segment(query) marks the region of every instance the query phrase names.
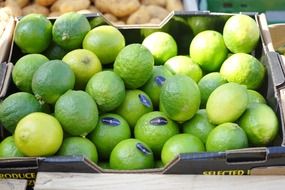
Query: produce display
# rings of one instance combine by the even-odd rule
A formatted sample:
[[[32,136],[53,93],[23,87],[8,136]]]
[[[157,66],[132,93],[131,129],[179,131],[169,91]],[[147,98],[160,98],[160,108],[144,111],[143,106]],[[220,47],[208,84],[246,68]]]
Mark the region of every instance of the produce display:
[[[87,14],[88,13],[96,13],[101,12],[110,21],[115,24],[131,24],[160,23],[171,11],[178,10],[183,10],[183,4],[181,0],[4,0],[0,0],[0,8],[2,7],[3,11],[12,16],[22,16],[33,13],[36,13],[51,17],[58,16],[71,11]]]
[[[52,20],[38,14],[29,14],[18,21],[15,30],[14,67],[12,73],[11,92],[0,102],[0,123],[11,134],[0,143],[0,157],[71,155],[82,155],[104,168],[119,170],[132,170],[162,167],[168,164],[181,153],[206,152],[215,152],[259,146],[270,146],[278,135],[279,123],[276,113],[266,102],[262,88],[266,83],[267,74],[265,65],[257,58],[253,56],[260,39],[259,29],[254,19],[249,16],[240,14],[231,16],[207,17],[193,15],[188,17],[174,16],[167,25],[159,29],[146,28],[138,30],[119,29],[105,24],[94,25],[94,19],[75,12],[68,12]],[[139,33],[136,38],[127,32]]]

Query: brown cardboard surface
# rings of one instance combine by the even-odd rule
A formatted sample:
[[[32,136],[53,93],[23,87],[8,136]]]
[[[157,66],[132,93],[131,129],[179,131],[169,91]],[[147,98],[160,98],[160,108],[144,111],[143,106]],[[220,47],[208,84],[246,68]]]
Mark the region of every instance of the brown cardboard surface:
[[[280,47],[284,46],[285,44],[285,24],[271,24],[273,25],[269,25],[269,30],[271,35],[272,43],[274,50],[276,50]]]

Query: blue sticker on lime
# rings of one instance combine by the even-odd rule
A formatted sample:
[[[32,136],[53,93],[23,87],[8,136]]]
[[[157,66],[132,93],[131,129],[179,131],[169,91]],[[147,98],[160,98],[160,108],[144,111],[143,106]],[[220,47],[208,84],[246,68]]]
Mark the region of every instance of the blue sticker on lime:
[[[155,79],[155,81],[158,86],[162,86],[164,83],[166,79],[162,76],[156,76]]]
[[[102,123],[107,124],[105,125],[115,126],[119,126],[120,125],[120,121],[118,119],[110,117],[105,117],[101,119]]]
[[[145,95],[141,94],[138,95],[141,102],[141,103],[147,107],[151,107],[152,103],[151,102]]]
[[[155,118],[154,118],[150,120],[150,124],[158,126],[165,125],[168,123],[167,119],[163,117],[157,117]]]
[[[142,144],[141,143],[137,143],[136,146],[138,150],[139,150],[146,155],[153,153],[152,152]]]

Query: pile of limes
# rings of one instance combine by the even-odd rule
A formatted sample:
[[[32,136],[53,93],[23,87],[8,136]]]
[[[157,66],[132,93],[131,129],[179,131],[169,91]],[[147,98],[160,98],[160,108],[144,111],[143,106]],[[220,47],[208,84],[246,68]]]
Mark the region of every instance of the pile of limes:
[[[104,168],[127,170],[153,168],[168,164],[180,153],[200,152],[205,151],[213,152],[257,146],[269,146],[278,134],[278,118],[259,91],[266,78],[266,70],[263,64],[249,53],[254,52],[260,37],[258,26],[251,17],[240,14],[231,17],[225,22],[222,33],[203,25],[202,29],[193,28],[194,34],[189,32],[189,53],[182,55],[178,38],[164,28],[159,31],[144,31],[145,37],[143,41],[127,44],[125,37],[116,27],[106,25],[98,26],[92,29],[87,18],[77,13],[67,13],[57,18],[53,24],[44,16],[33,14],[23,17],[17,24],[15,31],[15,42],[24,54],[15,64],[12,74],[13,82],[19,91],[6,97],[0,104],[0,122],[12,135],[3,140],[0,145],[0,157],[68,155],[83,155]],[[180,23],[189,24],[188,28],[199,25],[192,16],[188,21],[179,19]],[[183,40],[188,37],[184,33]]]

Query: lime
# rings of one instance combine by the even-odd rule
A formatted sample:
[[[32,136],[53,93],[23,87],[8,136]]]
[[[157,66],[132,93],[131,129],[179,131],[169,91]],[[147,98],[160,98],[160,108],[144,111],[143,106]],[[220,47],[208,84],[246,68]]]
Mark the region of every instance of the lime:
[[[220,72],[223,78],[230,82],[233,82],[241,84],[246,85],[248,89],[257,89],[262,85],[263,79],[264,81],[266,71],[264,65],[251,55],[243,53],[236,53],[225,60],[221,67]]]
[[[125,170],[130,170],[145,169],[152,168],[154,165],[154,159],[153,154],[150,148],[143,142],[139,140],[135,139],[126,139],[117,144],[113,150],[112,151],[110,157],[110,168],[112,169]]]
[[[198,152],[202,152],[206,150],[205,149],[203,142],[197,137],[193,135],[189,134],[177,134],[168,139],[165,143],[162,149],[161,155],[161,159],[164,165],[168,164],[169,163],[176,158],[179,154],[184,153]]]
[[[134,134],[135,138],[140,140],[146,143],[152,150],[155,156],[159,158],[161,153],[161,150],[165,142],[171,137],[179,133],[179,129],[177,124],[168,118],[165,113],[156,111],[155,112],[151,112],[144,115],[138,120],[134,129]]]
[[[98,120],[98,111],[97,106],[95,102],[89,94],[83,91],[77,91],[69,90],[61,96],[57,101],[55,105],[55,116],[59,121],[63,127],[64,131],[72,135],[77,135],[85,136],[95,128]]]
[[[101,162],[101,161],[96,164],[103,169],[110,169],[110,165],[109,162]]]
[[[48,62],[47,62],[39,67],[37,71],[34,73],[32,81],[32,89],[35,96],[41,100],[42,100],[47,103],[54,104],[59,97],[69,89],[73,89],[75,81],[75,77],[73,72],[71,68],[65,63],[59,60],[53,60]]]
[[[60,59],[61,60],[67,52],[68,51],[64,49],[54,42],[52,42],[49,46],[43,53],[43,54],[51,60],[58,59]]]
[[[183,123],[183,133],[188,133],[200,138],[203,142],[203,143],[207,143],[206,142],[208,135],[215,126],[209,122],[206,111],[207,110],[204,109],[200,110],[189,120]]]
[[[177,46],[176,42],[172,36],[165,32],[154,32],[146,37],[143,41],[142,44],[143,45],[150,51],[154,58],[156,66],[157,65],[161,65],[163,64],[170,58],[177,55]]]
[[[96,146],[89,140],[83,137],[69,137],[64,139],[60,148],[58,152],[57,151],[57,155],[66,156],[83,156],[87,158],[95,163],[97,163],[98,159],[98,156]]]
[[[153,70],[152,75],[142,88],[143,91],[148,94],[152,102],[155,107],[158,107],[159,103],[159,100],[161,89],[166,80],[171,76],[172,76],[171,72],[163,66],[154,66]]]
[[[220,152],[228,150],[244,148],[248,147],[248,140],[246,134],[243,130],[238,124],[234,123],[224,123],[220,125],[219,125],[210,132],[208,136],[206,144],[206,148],[208,152]]]
[[[117,108],[116,113],[120,115],[127,121],[131,128],[134,128],[138,119],[143,115],[146,113],[153,111],[153,106],[151,101],[147,94],[140,90],[127,90],[126,93],[125,98],[121,105]]]
[[[220,86],[213,91],[209,97],[206,105],[206,109],[210,122],[214,124],[220,124],[228,122],[233,122],[237,120],[243,113],[246,109],[248,104],[248,99],[247,90],[245,86],[240,85],[236,83],[227,83]]]
[[[96,102],[98,106],[100,111],[109,111],[113,110],[119,106],[124,100],[125,96],[125,88],[123,80],[115,73],[112,71],[102,71],[102,72],[95,74],[88,82],[86,87],[86,91]]]
[[[195,35],[206,30],[215,30],[216,28],[216,19],[213,18],[215,17],[205,16],[196,16],[196,15],[188,18],[187,21],[192,30],[194,34]]]
[[[239,121],[240,126],[243,128],[246,133],[248,137],[249,143],[254,146],[266,146],[268,145],[274,140],[278,133],[279,127],[278,120],[276,115],[272,109],[267,105],[266,104],[255,103],[255,104],[250,106],[241,117]]]
[[[266,100],[265,99],[259,92],[252,90],[247,90],[248,94],[248,105],[251,105],[253,103],[261,103],[266,104]]]
[[[225,24],[223,31],[223,37],[226,45],[229,50],[234,53],[249,53],[255,49],[259,40],[260,36],[259,28],[257,24],[254,19],[247,15],[237,14],[239,15],[235,15],[228,19],[228,20]]]
[[[224,43],[223,36],[218,32],[210,30],[207,30],[202,32],[195,36],[190,45],[189,52],[190,52],[190,56],[194,62],[195,63],[199,64],[203,70],[209,72],[218,71],[223,62],[227,57],[228,51]]]
[[[144,85],[151,76],[153,68],[154,62],[153,56],[152,55],[149,50],[140,44],[131,44],[122,49],[116,58],[114,65],[114,72],[118,74],[124,81],[127,88],[129,88],[133,89],[138,88]]]
[[[96,145],[98,152],[100,160],[108,160],[111,152],[116,145],[121,141],[127,139],[131,138],[131,133],[130,128],[127,122],[124,118],[119,115],[115,114],[112,114],[108,113],[110,114],[105,114],[101,116],[100,115],[99,121],[96,127],[88,136],[89,139]]]
[[[58,45],[67,50],[71,50],[75,49],[80,48],[83,40],[85,36],[91,29],[91,27],[87,19],[84,15],[77,13],[73,12],[69,12],[62,15],[57,18],[53,25],[52,31],[53,41],[57,43]]]
[[[63,132],[60,124],[57,119],[50,115],[44,113],[36,112],[28,115],[21,119],[17,125],[14,135],[15,143],[18,148],[21,152],[27,156],[35,156],[33,157],[42,156],[47,156],[52,155],[56,153],[60,147],[63,139]]]
[[[218,87],[223,84],[227,83],[227,81],[226,80],[222,78],[221,74],[218,72],[213,72],[211,73],[210,73],[201,78],[202,79],[198,82],[198,86],[201,94],[201,107],[205,107],[209,97],[212,92]]]
[[[24,53],[38,53],[42,52],[49,46],[52,36],[52,25],[50,21],[44,16],[39,14],[31,14],[24,16],[17,24],[15,29],[15,33],[14,40],[18,47],[19,46]]]
[[[154,168],[163,168],[164,166],[163,162],[160,160],[156,160],[155,163]]]
[[[83,48],[91,51],[97,55],[102,64],[106,64],[113,63],[115,60],[118,54],[125,46],[125,41],[124,37],[119,30],[112,26],[102,25],[104,26],[100,26],[96,27],[89,32],[88,33],[85,37],[83,43]]]
[[[190,119],[198,110],[200,105],[200,92],[198,87],[194,80],[189,77],[182,75],[176,75],[171,77],[166,81],[161,90],[160,99],[160,111],[164,112],[171,119],[176,121],[183,122]]]
[[[198,82],[202,77],[203,73],[201,69],[198,64],[194,63],[190,57],[186,56],[174,56],[166,61],[164,65],[164,66],[174,74],[178,74],[185,75],[190,77],[196,82]]]
[[[0,119],[1,123],[4,127],[6,129],[11,133],[13,133],[15,129],[18,122],[25,116],[33,112],[36,112],[41,111],[41,106],[40,104],[33,95],[25,92],[18,92],[11,95],[4,99],[5,100],[0,103]]]
[[[13,69],[12,74],[12,78],[14,83],[17,87],[19,89],[22,91],[32,93],[32,89],[31,84],[32,86],[32,81],[33,75],[38,68],[44,63],[50,61],[46,57],[40,54],[29,54],[20,58],[16,63]]]
[[[77,49],[72,51],[71,51],[64,56],[62,60],[64,62],[68,64],[73,71],[75,75],[75,87],[78,89],[85,89],[85,87],[89,79],[95,74],[101,71],[102,67],[100,61],[96,55],[92,52],[88,50],[82,49]]]
[[[5,138],[0,144],[0,158],[18,157],[22,157],[25,155],[21,152],[20,152],[18,148],[17,148],[15,143],[14,138],[13,136],[9,136]]]

